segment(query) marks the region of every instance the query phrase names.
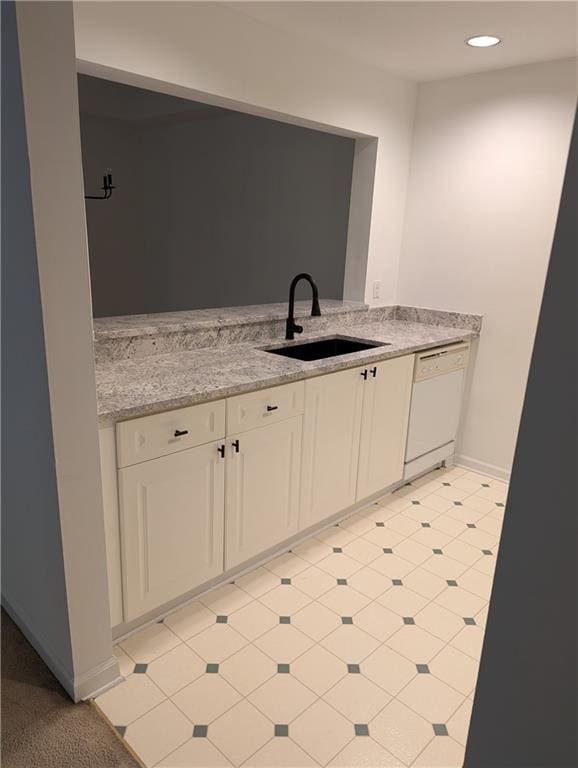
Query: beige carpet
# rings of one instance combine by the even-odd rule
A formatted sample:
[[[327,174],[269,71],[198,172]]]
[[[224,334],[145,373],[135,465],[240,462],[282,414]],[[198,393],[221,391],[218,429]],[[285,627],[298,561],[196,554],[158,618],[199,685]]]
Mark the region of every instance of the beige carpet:
[[[1,665],[1,699],[2,713],[1,762],[3,768],[139,768],[139,764],[94,707],[87,703],[73,704],[63,689],[6,613],[2,610],[1,621],[2,650]]]

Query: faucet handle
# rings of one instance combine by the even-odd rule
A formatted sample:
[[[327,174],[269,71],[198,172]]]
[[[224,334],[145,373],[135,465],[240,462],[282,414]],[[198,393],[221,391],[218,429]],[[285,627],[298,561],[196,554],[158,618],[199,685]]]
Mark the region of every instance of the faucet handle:
[[[294,324],[293,329],[295,333],[299,333],[299,334],[303,332],[303,326],[296,324]]]

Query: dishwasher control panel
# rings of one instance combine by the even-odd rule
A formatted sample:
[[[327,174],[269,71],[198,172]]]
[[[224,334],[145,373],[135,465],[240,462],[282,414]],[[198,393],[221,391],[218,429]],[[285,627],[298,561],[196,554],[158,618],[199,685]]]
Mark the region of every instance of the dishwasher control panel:
[[[414,382],[417,382],[467,367],[468,363],[470,346],[469,343],[459,343],[427,350],[416,355],[414,374]]]

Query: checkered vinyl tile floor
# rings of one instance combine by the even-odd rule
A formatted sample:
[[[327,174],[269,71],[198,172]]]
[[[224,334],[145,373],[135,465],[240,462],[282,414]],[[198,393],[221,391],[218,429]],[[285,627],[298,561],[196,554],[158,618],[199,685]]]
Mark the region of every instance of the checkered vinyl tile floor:
[[[460,467],[434,471],[231,583],[207,593],[193,603],[123,641],[115,649],[125,681],[95,699],[98,706],[146,766],[161,768],[208,768],[214,766],[261,766],[269,768],[312,766],[412,766],[453,768],[462,765],[508,485]]]

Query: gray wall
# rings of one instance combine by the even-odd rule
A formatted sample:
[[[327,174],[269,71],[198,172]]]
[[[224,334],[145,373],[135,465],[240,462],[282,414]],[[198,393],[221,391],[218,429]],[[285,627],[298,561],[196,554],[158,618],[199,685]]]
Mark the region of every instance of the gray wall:
[[[72,676],[72,662],[50,409],[29,171],[14,3],[2,2],[2,22],[2,519],[2,602],[19,620],[20,625],[31,640],[40,643],[57,665]]]
[[[529,374],[497,563],[464,765],[468,768],[573,768],[578,765],[577,718],[577,625],[578,587],[576,568],[576,544],[578,537],[576,472],[577,372],[575,352],[577,348],[576,263],[578,188],[578,125],[575,121],[559,212]]]
[[[94,315],[99,316],[286,301],[290,279],[299,271],[312,272],[323,298],[342,298],[354,145],[353,140],[80,75],[79,82],[85,187],[87,194],[97,194],[103,172],[111,167],[118,189],[110,201],[87,201],[87,213]],[[299,296],[308,296],[304,286]]]

